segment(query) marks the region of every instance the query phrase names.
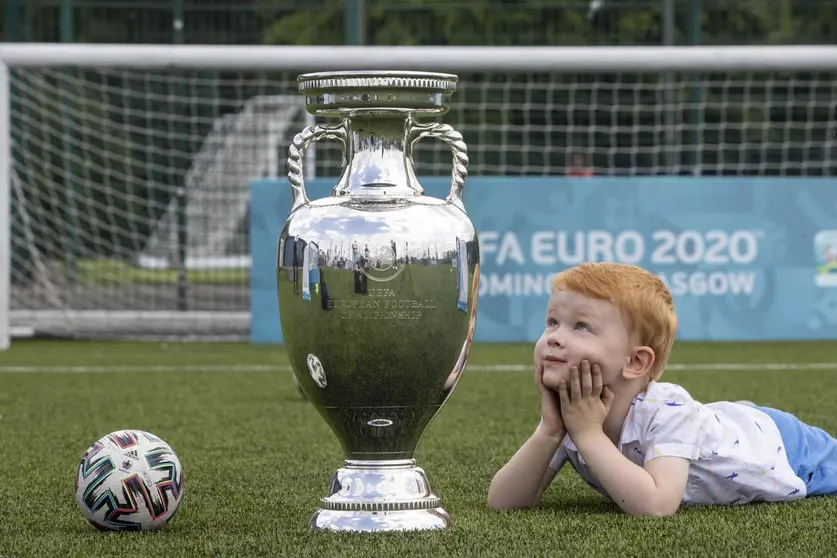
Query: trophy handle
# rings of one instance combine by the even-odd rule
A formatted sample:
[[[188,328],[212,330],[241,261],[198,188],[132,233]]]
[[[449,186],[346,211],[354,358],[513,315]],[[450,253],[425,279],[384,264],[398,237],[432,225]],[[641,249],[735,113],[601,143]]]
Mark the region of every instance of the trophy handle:
[[[321,125],[309,126],[295,136],[289,148],[287,163],[288,167],[288,179],[291,185],[293,197],[292,211],[309,201],[305,189],[303,175],[302,159],[304,151],[311,143],[322,140],[333,139],[340,141],[343,145],[345,159],[346,142],[347,138],[345,127],[342,123],[334,125]]]
[[[409,143],[411,157],[413,146],[424,137],[438,138],[447,143],[452,153],[452,160],[453,166],[451,174],[451,185],[450,192],[446,200],[452,203],[464,211],[462,196],[465,181],[468,175],[468,168],[469,160],[467,152],[467,146],[461,134],[448,124],[437,123],[419,124],[411,122],[410,130],[411,138]]]

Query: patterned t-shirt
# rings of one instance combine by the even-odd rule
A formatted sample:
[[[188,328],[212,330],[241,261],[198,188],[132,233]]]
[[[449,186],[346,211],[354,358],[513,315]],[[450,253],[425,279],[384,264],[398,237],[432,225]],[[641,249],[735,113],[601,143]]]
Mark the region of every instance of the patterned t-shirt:
[[[694,400],[684,388],[674,384],[651,381],[645,392],[636,397],[624,422],[618,448],[628,459],[640,466],[657,457],[676,456],[691,460],[682,504],[741,504],[754,501],[784,501],[806,497],[806,486],[790,467],[778,428],[770,417],[758,409],[745,404],[726,402],[702,404]],[[593,476],[572,440],[566,435],[549,466],[558,471],[567,460],[584,480],[603,495],[609,498]]]

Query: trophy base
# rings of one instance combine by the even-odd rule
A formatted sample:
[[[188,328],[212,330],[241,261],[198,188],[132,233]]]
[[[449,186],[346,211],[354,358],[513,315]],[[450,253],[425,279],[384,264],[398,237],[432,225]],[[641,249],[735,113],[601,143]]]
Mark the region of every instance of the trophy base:
[[[344,531],[377,532],[438,530],[450,527],[452,523],[449,514],[441,507],[441,500],[430,490],[427,476],[423,469],[416,467],[414,460],[383,461],[347,461],[333,476],[329,495],[322,500],[322,506],[313,516],[310,523],[312,529],[318,531]]]
[[[388,512],[338,511],[321,509],[317,511],[311,520],[311,528],[316,531],[341,532],[339,531],[362,532],[424,531],[445,529],[451,526],[450,517],[444,509],[437,508],[433,510],[417,510]]]

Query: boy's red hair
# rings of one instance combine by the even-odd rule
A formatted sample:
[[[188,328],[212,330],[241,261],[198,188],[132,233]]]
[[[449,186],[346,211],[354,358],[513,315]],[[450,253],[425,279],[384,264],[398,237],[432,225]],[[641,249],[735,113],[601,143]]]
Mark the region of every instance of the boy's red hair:
[[[608,300],[617,306],[625,322],[629,335],[635,343],[652,348],[655,356],[655,361],[650,371],[650,379],[657,380],[664,371],[676,336],[678,324],[672,297],[666,286],[657,276],[637,266],[607,262],[579,264],[560,273],[553,279],[552,290],[564,288],[591,298]]]

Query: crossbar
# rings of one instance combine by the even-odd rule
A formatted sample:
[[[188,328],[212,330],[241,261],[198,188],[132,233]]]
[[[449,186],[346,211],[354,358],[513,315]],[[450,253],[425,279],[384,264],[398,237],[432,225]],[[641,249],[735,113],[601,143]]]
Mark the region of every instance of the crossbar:
[[[61,67],[174,70],[193,69],[290,70],[320,71],[325,70],[397,69],[402,70],[544,72],[579,73],[608,72],[624,73],[651,72],[760,71],[825,71],[837,69],[837,46],[700,46],[556,47],[346,46],[258,46],[79,44],[28,43],[0,45],[0,61],[12,67]]]

